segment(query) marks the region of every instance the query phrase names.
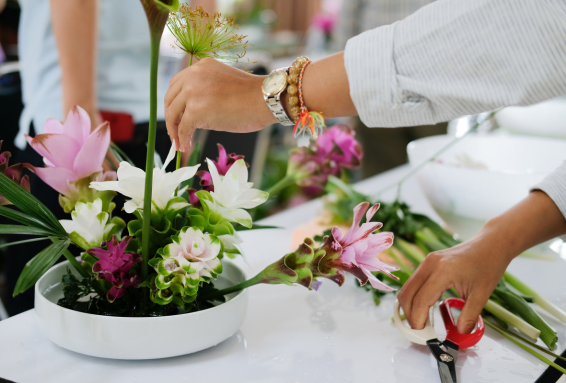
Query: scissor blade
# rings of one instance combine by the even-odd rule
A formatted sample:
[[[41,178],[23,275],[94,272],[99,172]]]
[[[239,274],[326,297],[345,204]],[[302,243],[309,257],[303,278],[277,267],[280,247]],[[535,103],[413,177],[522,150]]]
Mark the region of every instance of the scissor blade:
[[[457,383],[457,379],[455,375],[453,377],[452,375],[449,368],[446,364],[442,363],[438,363],[438,367],[439,373],[441,380],[442,383]]]

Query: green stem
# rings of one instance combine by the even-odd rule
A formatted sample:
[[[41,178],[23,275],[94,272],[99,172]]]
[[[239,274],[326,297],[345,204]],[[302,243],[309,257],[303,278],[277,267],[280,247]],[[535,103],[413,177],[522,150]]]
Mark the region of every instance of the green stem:
[[[551,361],[534,350],[520,342],[516,339],[502,330],[498,328],[487,320],[483,322],[501,335],[505,337],[514,343],[539,359],[548,365],[553,367],[564,374],[566,374],[566,370],[555,363]]]
[[[149,251],[150,243],[151,217],[152,191],[153,172],[156,135],[157,109],[157,75],[159,52],[159,44],[160,38],[151,38],[151,58],[150,81],[150,113],[146,165],[146,173],[144,195],[143,228],[142,231],[142,256],[143,260],[141,266],[142,280],[145,280],[148,274],[148,261],[150,257]]]
[[[179,150],[176,155],[176,170],[180,169],[181,165],[181,151]],[[190,56],[189,64],[188,66],[190,67],[192,65],[193,55],[192,53]],[[177,196],[179,190],[179,186],[177,186],[177,188],[175,190],[175,196]]]
[[[210,301],[217,300],[222,297],[231,293],[237,292],[257,284],[261,283],[261,273],[254,277],[241,283],[231,287],[222,290],[216,291],[206,295],[197,298],[198,301]]]
[[[80,274],[83,278],[85,278],[90,279],[90,275],[88,273],[80,264],[76,259],[71,253],[68,249],[63,254],[65,257],[69,262]]]
[[[269,193],[270,197],[278,193],[283,189],[295,183],[295,181],[294,177],[287,175],[270,188],[266,191]]]

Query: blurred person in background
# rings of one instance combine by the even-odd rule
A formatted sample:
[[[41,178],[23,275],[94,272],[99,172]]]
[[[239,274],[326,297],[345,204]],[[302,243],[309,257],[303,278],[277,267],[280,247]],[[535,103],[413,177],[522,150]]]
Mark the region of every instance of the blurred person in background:
[[[363,178],[365,178],[401,165],[407,163],[407,158],[405,149],[408,143],[416,139],[432,135],[445,134],[447,130],[447,123],[395,129],[379,128],[367,129],[366,125],[357,117],[352,117],[352,122],[356,130],[357,136],[363,147],[365,154],[362,165]],[[435,0],[344,0],[337,24],[333,34],[335,52],[344,50],[349,39],[363,32],[382,26],[392,24],[405,18]]]

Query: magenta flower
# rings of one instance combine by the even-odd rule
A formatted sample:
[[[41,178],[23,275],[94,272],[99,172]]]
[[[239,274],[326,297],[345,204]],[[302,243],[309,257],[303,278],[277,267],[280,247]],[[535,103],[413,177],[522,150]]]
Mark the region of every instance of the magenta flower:
[[[335,23],[335,19],[332,15],[326,14],[317,14],[313,17],[312,21],[312,25],[324,32],[324,33],[329,34],[332,32]]]
[[[126,237],[120,243],[114,234],[110,241],[106,242],[107,250],[100,248],[91,248],[86,252],[100,259],[92,266],[92,271],[97,274],[99,279],[105,279],[112,283],[112,287],[107,293],[107,298],[110,303],[124,295],[124,289],[131,287],[139,287],[142,278],[137,274],[133,274],[129,273],[134,264],[142,261],[142,257],[137,253],[125,253],[127,247],[132,237]]]
[[[373,233],[382,227],[382,223],[370,221],[379,208],[379,203],[368,209],[370,205],[368,202],[364,202],[354,207],[354,216],[351,228],[348,231],[342,238],[342,231],[337,227],[333,227],[332,235],[336,241],[333,245],[337,247],[337,242],[342,248],[342,253],[338,261],[340,268],[353,274],[360,282],[363,285],[369,281],[374,288],[387,291],[393,291],[393,289],[376,278],[371,272],[380,271],[387,274],[394,279],[399,279],[390,273],[399,269],[382,262],[375,256],[393,245],[393,233],[389,232]],[[367,210],[366,222],[360,226],[360,223]]]
[[[235,154],[236,153],[227,154],[225,149],[221,144],[217,144],[219,152],[219,157],[218,155],[217,161],[211,160],[215,165],[218,171],[219,175],[224,176],[235,162],[240,159],[244,159],[244,156]],[[201,179],[200,184],[203,190],[210,191],[208,192],[214,191],[214,187],[210,173],[207,171],[200,171],[196,173]]]
[[[394,290],[375,277],[371,272],[380,271],[397,280],[398,278],[390,273],[399,269],[383,263],[375,255],[389,248],[393,243],[393,232],[373,233],[383,227],[381,222],[369,222],[379,207],[379,203],[375,205],[366,213],[366,223],[359,225],[369,206],[368,201],[354,207],[354,216],[352,226],[343,237],[339,227],[334,227],[330,236],[328,236],[320,247],[325,253],[318,263],[317,268],[313,274],[316,277],[324,277],[332,280],[341,286],[344,282],[344,271],[356,276],[362,286],[369,281],[374,288],[386,291]]]
[[[26,135],[27,140],[31,147],[43,157],[46,167],[41,168],[25,165],[32,170],[45,182],[58,192],[64,195],[70,195],[76,191],[71,183],[90,176],[95,173],[102,171],[102,167],[110,141],[110,130],[108,122],[104,122],[92,132],[90,119],[87,113],[78,106],[74,106],[69,113],[64,124],[54,119],[48,119],[44,126],[45,133],[32,138]]]
[[[336,125],[324,132],[311,147],[300,147],[292,150],[289,159],[287,175],[296,181],[298,186],[310,188],[310,194],[320,194],[328,180],[328,176],[332,175],[336,177],[340,177],[344,168],[352,169],[360,166],[363,155],[363,151],[359,142],[355,140],[355,133],[351,127],[343,125]]]
[[[11,152],[6,151],[0,154],[0,173],[4,174],[22,187],[29,192],[30,188],[29,177],[26,175],[22,177],[22,164],[16,164],[9,167],[9,160],[11,156]],[[0,206],[11,204],[12,203],[0,194]],[[0,140],[0,150],[3,141]]]

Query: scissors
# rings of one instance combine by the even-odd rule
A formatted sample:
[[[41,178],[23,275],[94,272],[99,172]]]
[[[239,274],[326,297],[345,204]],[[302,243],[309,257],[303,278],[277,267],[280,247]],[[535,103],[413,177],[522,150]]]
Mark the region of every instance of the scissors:
[[[441,302],[439,308],[447,333],[445,341],[440,341],[434,329],[433,320],[433,310],[431,310],[427,319],[424,329],[420,330],[413,330],[406,326],[401,319],[400,314],[400,305],[398,299],[395,303],[394,308],[394,319],[397,327],[405,337],[412,342],[423,345],[427,345],[437,362],[440,378],[442,383],[457,383],[457,379],[455,366],[457,359],[459,350],[471,347],[478,343],[484,333],[485,329],[483,320],[481,316],[478,317],[476,330],[470,334],[462,334],[458,332],[451,310],[451,308],[462,309],[466,301],[458,298],[448,298]]]

